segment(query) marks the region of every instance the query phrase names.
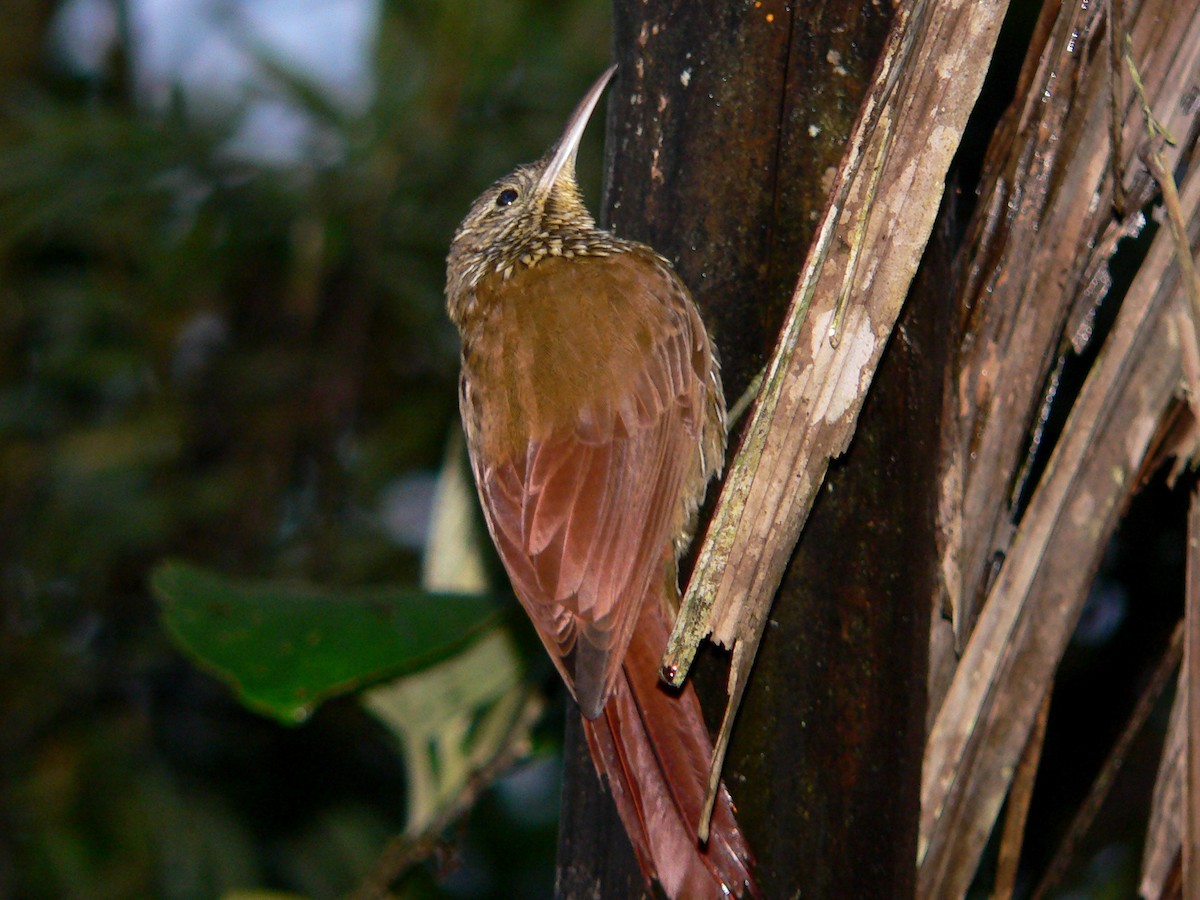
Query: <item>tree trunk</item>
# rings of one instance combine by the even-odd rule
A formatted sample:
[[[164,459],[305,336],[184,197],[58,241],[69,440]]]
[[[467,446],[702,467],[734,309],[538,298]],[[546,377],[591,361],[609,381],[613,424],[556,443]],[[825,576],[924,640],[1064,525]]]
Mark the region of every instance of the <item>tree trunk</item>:
[[[902,896],[913,893],[931,596],[934,592],[933,483],[946,331],[944,272],[937,271],[930,253],[914,296],[883,362],[845,463],[833,469],[784,580],[737,725],[725,775],[758,863],[757,872],[766,896]],[[890,21],[878,3],[810,3],[799,9],[781,2],[678,4],[616,0],[614,36],[619,73],[610,101],[604,213],[616,233],[647,242],[673,261],[697,297],[721,350],[727,397],[734,402],[767,358],[816,221]],[[576,724],[569,730],[557,884],[560,897],[633,896],[642,882],[614,809],[597,779]],[[693,669],[711,722],[724,705],[724,662],[711,651]]]

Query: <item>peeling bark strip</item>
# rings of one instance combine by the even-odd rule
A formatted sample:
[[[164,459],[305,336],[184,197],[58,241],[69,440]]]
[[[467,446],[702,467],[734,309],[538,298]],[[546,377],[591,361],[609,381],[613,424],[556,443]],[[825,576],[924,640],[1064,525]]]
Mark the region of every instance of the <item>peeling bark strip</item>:
[[[1046,3],[1012,105],[989,149],[981,182],[979,207],[962,250],[961,301],[968,338],[949,370],[945,392],[943,492],[939,502],[943,579],[959,645],[964,644],[989,581],[1013,538],[1015,505],[1028,443],[1049,374],[1070,342],[1078,353],[1090,337],[1091,317],[1111,282],[1106,266],[1120,238],[1139,232],[1143,221],[1136,211],[1157,191],[1138,155],[1145,140],[1145,125],[1128,76],[1117,104],[1122,113],[1120,167],[1131,213],[1124,222],[1113,217],[1109,55],[1101,48],[1112,3]],[[1196,111],[1185,99],[1200,65],[1200,18],[1195,0],[1150,0],[1124,3],[1134,53],[1152,108],[1169,130],[1182,139],[1190,134]],[[1175,167],[1183,148],[1168,148],[1168,165]]]
[[[1126,298],[1108,340],[1082,390],[978,620],[930,734],[924,769],[918,897],[961,896],[970,884],[1046,688],[1072,632],[1104,548],[1135,486],[1158,427],[1180,388],[1183,373],[1179,313],[1186,310],[1169,232],[1160,231]],[[1200,171],[1193,169],[1181,193],[1194,247],[1200,224]]]
[[[1069,638],[1104,546],[1132,493],[1151,438],[1177,392],[1182,373],[1180,338],[1191,334],[1167,228],[1158,233],[1027,510],[1014,526],[1023,453],[1047,374],[1066,345],[1087,343],[1094,306],[1108,290],[1107,264],[1120,238],[1141,228],[1135,215],[1121,222],[1112,215],[1111,77],[1098,44],[1108,23],[1099,15],[1112,7],[1046,3],[1011,112],[989,150],[977,218],[963,249],[962,293],[968,337],[947,379],[941,517],[943,578],[967,649],[956,667],[932,662],[930,671],[952,671],[952,679],[929,691],[937,716],[931,728],[923,775],[919,897],[961,894],[970,883],[1042,697]],[[1132,51],[1153,113],[1182,141],[1168,152],[1171,166],[1193,150],[1199,111],[1193,100],[1200,63],[1200,4],[1151,0],[1127,5]],[[1140,103],[1127,78],[1116,105],[1122,113],[1120,169],[1132,206],[1147,204],[1155,185],[1138,159],[1147,132]],[[1193,171],[1182,202],[1187,219],[1195,220],[1200,187]],[[976,597],[987,600],[971,633]]]
[[[1007,4],[919,1],[898,10],[889,40],[832,191],[833,201],[826,209],[748,428],[719,500],[664,661],[664,672],[677,684],[684,678],[698,644],[710,630],[716,642],[735,647],[730,683],[730,703],[713,767],[716,773],[776,589],[830,462],[848,446],[868,387],[924,250],[943,192],[943,180],[984,78]],[[844,285],[850,285],[848,307],[834,347],[829,333]],[[861,241],[862,253],[846,250]]]
[[[870,380],[925,247],[943,191],[943,180],[985,75],[1007,4],[918,1],[899,10],[885,52],[832,190],[833,201],[825,211],[745,435],[724,486],[664,662],[676,684],[682,681],[698,643],[709,633],[726,647],[760,630],[773,595],[830,459],[841,454],[848,444]],[[835,349],[828,337],[850,259],[865,260],[851,282],[852,295]],[[868,223],[860,239],[866,251],[852,255],[849,228],[860,216]],[[861,208],[871,180],[879,180],[872,209]],[[863,160],[874,160],[883,170],[877,175]]]

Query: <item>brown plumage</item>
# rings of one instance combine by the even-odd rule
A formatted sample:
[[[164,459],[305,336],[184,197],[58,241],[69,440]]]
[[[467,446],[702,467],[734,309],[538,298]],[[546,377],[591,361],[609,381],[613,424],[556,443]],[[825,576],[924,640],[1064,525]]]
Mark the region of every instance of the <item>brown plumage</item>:
[[[605,775],[647,878],[657,878],[672,897],[718,896],[756,891],[748,870],[749,854],[723,790],[708,846],[699,846],[694,835],[703,802],[711,744],[691,685],[675,696],[657,683],[658,662],[678,600],[676,560],[688,543],[707,481],[720,469],[725,447],[725,405],[712,346],[695,304],[669,263],[649,248],[598,229],[582,202],[574,177],[575,154],[586,122],[612,73],[611,68],[579,103],[561,139],[546,157],[499,180],[477,200],[454,237],[448,262],[447,308],[462,337],[461,409],[473,469],[489,529],[519,599],[585,716],[588,739],[598,771]]]

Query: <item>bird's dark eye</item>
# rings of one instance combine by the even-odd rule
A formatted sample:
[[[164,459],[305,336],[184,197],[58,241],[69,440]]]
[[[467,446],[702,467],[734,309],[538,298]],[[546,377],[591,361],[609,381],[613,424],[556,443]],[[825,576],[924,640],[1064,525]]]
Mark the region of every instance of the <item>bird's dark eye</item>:
[[[517,200],[519,194],[515,189],[509,188],[501,191],[498,195],[495,202],[497,207],[507,207]]]

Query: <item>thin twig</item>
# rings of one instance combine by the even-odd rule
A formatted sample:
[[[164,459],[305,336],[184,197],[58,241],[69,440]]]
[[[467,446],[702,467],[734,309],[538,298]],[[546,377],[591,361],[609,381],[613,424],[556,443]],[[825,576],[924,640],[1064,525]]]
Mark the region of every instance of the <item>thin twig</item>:
[[[1084,802],[1077,812],[1056,851],[1051,864],[1032,895],[1035,900],[1047,896],[1060,882],[1093,820],[1100,809],[1128,755],[1134,739],[1146,722],[1164,688],[1169,684],[1183,656],[1184,627],[1181,621],[1176,627],[1149,680],[1118,739],[1107,757]]]
[[[1015,889],[1025,828],[1044,743],[1053,688],[1053,683],[1047,687],[1036,719],[1020,761],[1010,790],[999,852],[995,882],[992,895],[995,900],[1001,900],[1012,897]]]
[[[1110,134],[1113,187],[1113,205],[1118,217],[1122,219],[1126,216],[1126,198],[1121,168],[1122,126],[1123,120],[1120,101],[1123,95],[1121,80],[1121,49],[1125,41],[1118,39],[1118,35],[1126,36],[1122,3],[1118,0],[1110,0],[1108,8],[1108,25],[1105,40],[1109,53],[1109,68]]]
[[[1200,278],[1191,249],[1187,223],[1174,178],[1168,168],[1162,150],[1162,142],[1175,146],[1175,139],[1158,119],[1151,109],[1140,74],[1132,54],[1132,39],[1126,34],[1126,63],[1134,83],[1135,91],[1140,103],[1152,149],[1147,155],[1146,161],[1162,193],[1163,204],[1166,211],[1184,284],[1198,329],[1200,329]]]
[[[766,369],[764,368],[757,373],[738,400],[732,405],[728,411],[726,419],[726,429],[730,434],[755,400],[762,386]]]

